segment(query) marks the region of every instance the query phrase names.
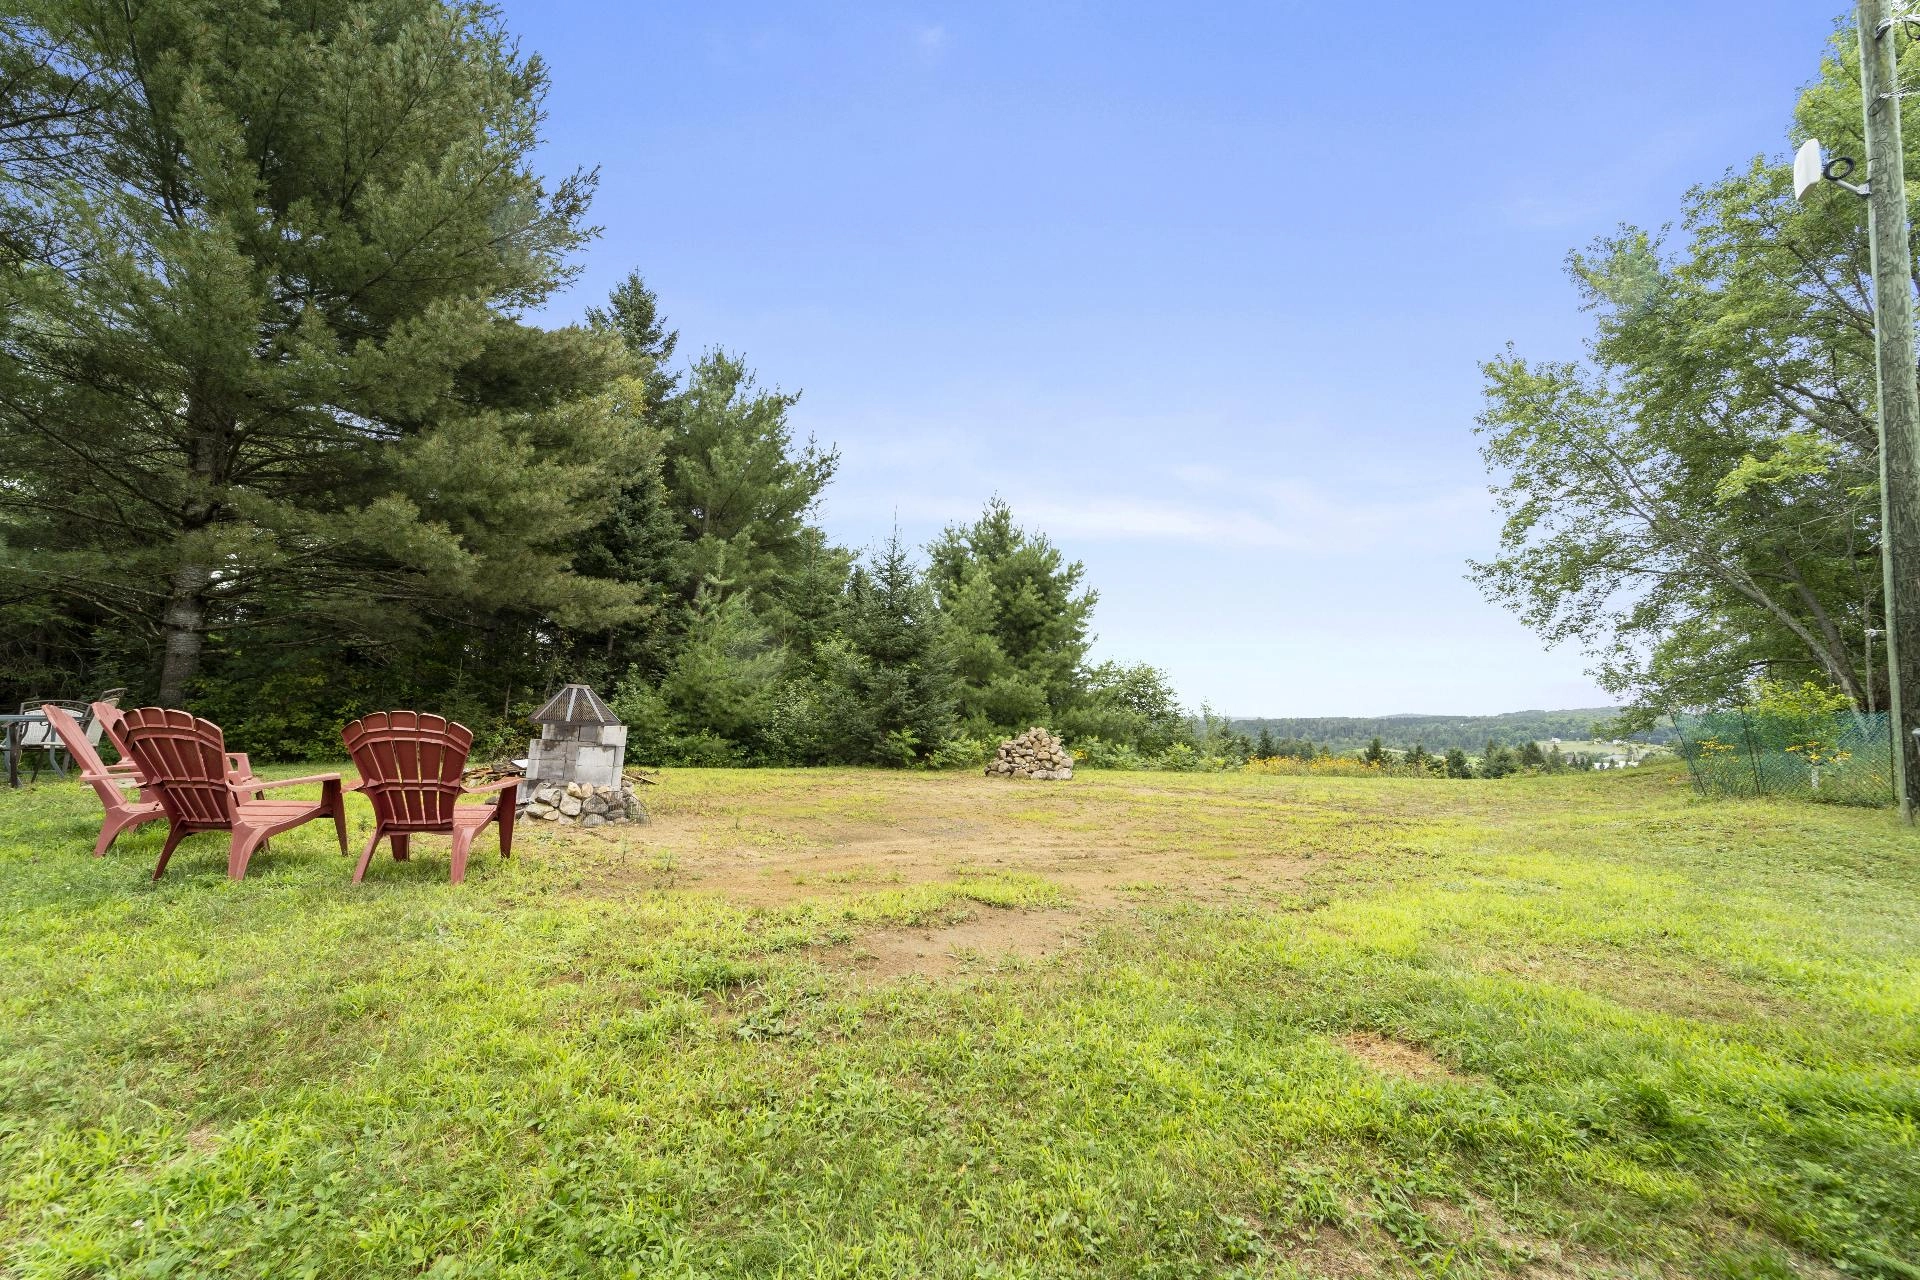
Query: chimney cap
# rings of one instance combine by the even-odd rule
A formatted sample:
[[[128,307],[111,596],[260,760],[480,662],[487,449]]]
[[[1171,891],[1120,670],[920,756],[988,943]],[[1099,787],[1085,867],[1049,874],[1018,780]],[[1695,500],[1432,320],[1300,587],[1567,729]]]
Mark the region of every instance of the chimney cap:
[[[618,725],[622,723],[600,697],[587,685],[574,683],[565,685],[530,717],[534,724],[580,725],[585,724]]]

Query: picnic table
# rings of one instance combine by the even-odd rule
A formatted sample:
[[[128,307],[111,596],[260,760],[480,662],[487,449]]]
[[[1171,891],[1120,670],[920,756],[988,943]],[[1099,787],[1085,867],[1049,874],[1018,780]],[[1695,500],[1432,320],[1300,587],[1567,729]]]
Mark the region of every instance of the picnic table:
[[[4,749],[8,787],[19,788],[19,764],[23,743],[29,726],[36,723],[47,724],[45,713],[35,712],[0,714],[0,727],[4,727]]]

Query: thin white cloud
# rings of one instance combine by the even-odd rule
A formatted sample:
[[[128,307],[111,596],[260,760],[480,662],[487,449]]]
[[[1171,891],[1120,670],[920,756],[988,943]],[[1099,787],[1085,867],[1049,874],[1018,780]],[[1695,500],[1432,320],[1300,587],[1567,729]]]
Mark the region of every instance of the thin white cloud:
[[[1056,539],[1076,537],[1128,540],[1198,542],[1273,548],[1306,549],[1307,540],[1256,513],[1247,511],[1222,511],[1149,499],[1094,496],[1067,500],[1034,499],[1013,503],[1016,516],[1022,523],[1045,531]]]
[[[932,24],[919,27],[915,33],[916,42],[921,49],[928,52],[934,52],[944,47],[949,38],[947,30],[942,24]]]
[[[1462,546],[1478,547],[1483,540],[1486,497],[1475,489],[1460,489],[1398,501],[1356,500],[1298,483],[1270,485],[1262,495],[1239,495],[1222,486],[1205,500],[1178,500],[1118,493],[1039,491],[1028,488],[998,489],[1023,525],[1045,532],[1057,541],[1083,540],[1188,544],[1347,555],[1398,543],[1424,542],[1436,547],[1446,546],[1457,529],[1468,535]],[[973,519],[985,499],[922,492],[901,494],[878,508],[842,495],[829,498],[829,506],[837,515],[897,518],[910,525],[937,525]]]
[[[1158,419],[1092,428],[1063,412],[1044,416],[974,412],[957,419],[885,420],[842,423],[859,444],[847,447],[848,471],[825,499],[828,517],[865,525],[898,521],[919,530],[973,520],[990,493],[1007,499],[1021,523],[1061,541],[1282,550],[1310,559],[1344,559],[1396,546],[1464,557],[1486,550],[1491,516],[1486,491],[1478,484],[1435,485],[1432,475],[1377,467],[1363,474],[1342,474],[1305,456],[1290,476],[1265,447],[1225,462],[1166,460],[1158,475],[1143,475],[1120,454],[1102,456],[1094,439],[1180,439],[1186,424]],[[1254,435],[1299,434],[1298,424],[1265,425]],[[1032,441],[1057,438],[1061,447],[1035,449]]]

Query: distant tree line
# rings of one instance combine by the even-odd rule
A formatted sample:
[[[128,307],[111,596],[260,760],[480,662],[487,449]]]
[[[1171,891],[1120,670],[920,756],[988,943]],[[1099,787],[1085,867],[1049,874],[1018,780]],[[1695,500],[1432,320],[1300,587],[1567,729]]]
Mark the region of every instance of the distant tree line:
[[[1377,735],[1357,750],[1341,750],[1306,739],[1278,737],[1264,727],[1256,738],[1232,727],[1208,741],[1220,768],[1245,768],[1285,761],[1333,766],[1348,762],[1386,775],[1462,779],[1495,779],[1523,773],[1550,774],[1592,769],[1599,759],[1592,753],[1563,753],[1556,742],[1544,747],[1532,740],[1515,747],[1489,739],[1474,757],[1457,746],[1431,751],[1420,741],[1402,750],[1387,746]]]
[[[1487,716],[1406,715],[1368,718],[1354,717],[1232,718],[1233,729],[1253,735],[1268,734],[1281,745],[1297,742],[1318,744],[1336,753],[1360,750],[1376,737],[1391,748],[1406,749],[1418,743],[1443,752],[1451,747],[1473,752],[1489,741],[1516,749],[1527,743],[1555,740],[1578,741],[1617,736],[1619,708],[1592,708],[1555,711],[1525,711]],[[1666,742],[1674,735],[1670,726],[1653,726],[1634,735],[1637,741]]]

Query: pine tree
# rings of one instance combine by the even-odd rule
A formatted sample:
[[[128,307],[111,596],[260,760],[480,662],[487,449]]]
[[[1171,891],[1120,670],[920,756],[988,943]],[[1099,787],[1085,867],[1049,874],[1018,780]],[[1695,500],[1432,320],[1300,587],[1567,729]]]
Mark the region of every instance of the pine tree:
[[[681,638],[687,614],[681,606],[690,601],[697,585],[693,553],[664,474],[662,418],[681,378],[668,365],[680,339],[677,331],[667,329],[656,296],[636,270],[611,292],[606,308],[588,308],[586,321],[591,330],[617,339],[642,390],[631,408],[640,415],[651,450],[644,458],[636,458],[613,494],[611,511],[602,522],[578,536],[572,563],[575,573],[628,584],[639,594],[640,606],[625,624],[590,642],[572,641],[568,675],[579,680],[595,669],[610,674],[636,667],[652,679],[663,674]]]
[[[930,547],[929,582],[954,635],[955,661],[962,680],[959,709],[972,734],[1014,730],[1069,709],[1082,694],[1081,666],[1091,641],[1088,627],[1097,594],[1080,588],[1084,566],[1070,561],[1043,535],[1029,533],[1015,524],[1008,504],[995,497],[971,526],[950,526]]]
[[[1382,739],[1378,736],[1374,736],[1361,754],[1362,761],[1374,767],[1383,767],[1387,760],[1387,754],[1384,748]]]
[[[849,580],[842,637],[826,646],[820,667],[831,738],[848,762],[903,765],[924,759],[939,749],[953,731],[955,685],[940,618],[927,585],[913,563],[896,529],[869,566],[857,566]]]
[[[58,0],[0,23],[0,60],[38,59],[47,77],[30,90],[77,103],[67,119],[11,132],[0,114],[0,351],[0,471],[8,480],[3,577],[61,617],[107,621],[162,702],[179,703],[201,673],[208,640],[296,651],[314,638],[392,645],[414,618],[532,611],[560,627],[599,629],[630,617],[642,602],[626,585],[569,574],[570,539],[605,515],[611,483],[645,448],[620,406],[619,365],[609,342],[579,330],[541,333],[516,319],[568,278],[567,256],[584,242],[592,175],[576,174],[547,190],[532,169],[547,77],[538,59],[522,57],[492,9],[390,0],[372,21],[364,4],[319,0],[292,9],[263,0],[155,0],[137,6]]]
[[[1498,779],[1514,772],[1516,765],[1513,753],[1507,747],[1490,739],[1484,747],[1479,768],[1479,777],[1486,779]]]
[[[806,551],[801,563],[786,575],[783,589],[786,629],[783,639],[800,659],[809,662],[821,644],[839,634],[844,624],[851,570],[844,550],[830,545],[824,530],[810,529],[806,536]]]
[[[637,604],[621,626],[609,628],[600,636],[570,637],[570,678],[581,679],[591,670],[620,671],[635,666],[656,677],[664,671],[684,632],[686,584],[691,576],[692,555],[661,475],[658,453],[639,458],[616,493],[613,510],[601,523],[580,534],[570,563],[574,574],[619,583],[635,593]]]
[[[1458,748],[1449,748],[1445,755],[1445,777],[1456,779],[1466,779],[1474,776],[1471,764],[1464,752]]]
[[[1275,758],[1277,751],[1277,744],[1269,726],[1263,725],[1256,741],[1255,752],[1257,758],[1265,760]]]
[[[795,441],[787,417],[799,394],[761,388],[741,357],[713,349],[695,361],[684,389],[665,399],[660,408],[667,485],[691,548],[692,571],[702,581],[724,561],[734,589],[751,592],[771,623],[784,633],[791,620],[784,616],[788,594],[809,560],[831,552],[847,564],[852,558],[815,540],[810,518],[839,465],[838,450]]]
[[[691,607],[685,640],[660,687],[660,696],[681,739],[677,751],[690,763],[740,763],[762,755],[778,685],[787,659],[750,607],[747,596],[726,590],[723,581],[703,583]]]
[[[586,317],[589,328],[616,336],[633,361],[645,387],[644,411],[650,421],[657,421],[666,402],[678,389],[681,376],[672,370],[669,363],[679,343],[679,331],[667,329],[656,294],[647,287],[641,273],[635,269],[611,292],[606,308],[588,308]]]

